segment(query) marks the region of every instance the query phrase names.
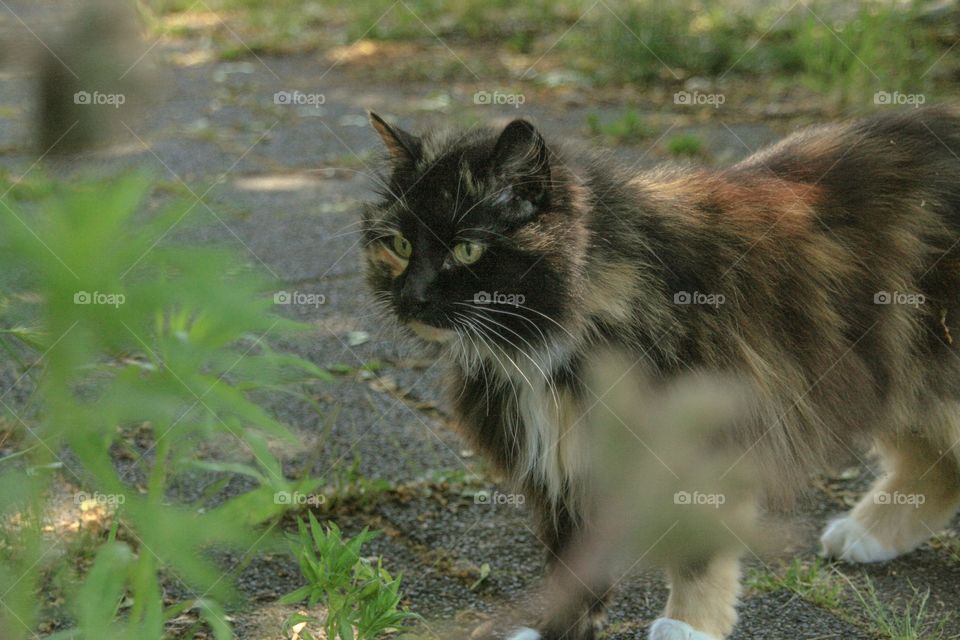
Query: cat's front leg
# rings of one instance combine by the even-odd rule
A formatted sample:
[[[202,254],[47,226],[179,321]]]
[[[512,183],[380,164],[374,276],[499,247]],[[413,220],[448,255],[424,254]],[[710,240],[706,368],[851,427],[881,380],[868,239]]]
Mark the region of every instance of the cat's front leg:
[[[508,640],[593,640],[598,637],[606,616],[606,609],[611,590],[610,582],[599,575],[581,558],[573,557],[582,541],[582,517],[572,513],[563,505],[551,505],[541,504],[540,513],[539,541],[547,548],[546,564],[547,570],[546,582],[547,608],[536,624],[515,630],[508,636]]]
[[[579,602],[564,609],[555,608],[533,627],[524,627],[514,630],[507,636],[507,640],[594,640],[601,635],[602,623],[605,618],[606,599],[603,595],[594,596],[584,592]]]
[[[609,589],[587,588],[585,584],[577,587],[575,593],[569,593],[570,583],[563,574],[567,569],[558,568],[551,576],[551,580],[563,580],[568,591],[555,602],[548,605],[548,610],[534,626],[515,629],[507,636],[507,640],[594,640],[599,637],[605,618]]]
[[[716,556],[704,562],[693,564],[679,564],[668,569],[668,578],[670,585],[670,594],[664,616],[656,620],[650,628],[649,640],[723,640],[732,632],[737,619],[736,606],[740,591],[740,569],[738,556],[728,554]]]

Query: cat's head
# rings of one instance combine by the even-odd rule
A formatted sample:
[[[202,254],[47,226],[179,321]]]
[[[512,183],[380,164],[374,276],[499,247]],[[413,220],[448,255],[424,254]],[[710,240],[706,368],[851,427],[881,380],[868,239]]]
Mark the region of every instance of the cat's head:
[[[444,342],[461,334],[463,341],[494,342],[501,348],[534,345],[563,330],[564,316],[574,303],[573,277],[579,271],[586,235],[578,215],[577,182],[533,125],[524,120],[515,120],[501,130],[431,131],[419,137],[388,124],[376,114],[370,114],[371,123],[387,147],[390,172],[382,177],[379,201],[366,207],[363,223],[368,280],[375,294],[401,323],[422,338]]]

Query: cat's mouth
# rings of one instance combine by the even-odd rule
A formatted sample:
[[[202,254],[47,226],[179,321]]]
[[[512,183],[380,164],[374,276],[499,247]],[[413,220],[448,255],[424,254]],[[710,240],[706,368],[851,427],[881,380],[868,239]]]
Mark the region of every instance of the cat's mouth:
[[[454,330],[432,326],[416,320],[407,321],[407,326],[423,339],[435,342],[445,342],[453,338],[455,334]]]

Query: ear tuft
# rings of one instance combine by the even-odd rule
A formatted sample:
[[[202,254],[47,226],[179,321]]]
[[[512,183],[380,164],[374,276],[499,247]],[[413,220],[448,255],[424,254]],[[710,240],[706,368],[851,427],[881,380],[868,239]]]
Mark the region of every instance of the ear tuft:
[[[391,126],[381,117],[372,111],[368,111],[368,118],[372,126],[382,139],[392,160],[398,161],[403,160],[413,161],[418,157],[420,150],[420,140],[415,136],[395,126]]]
[[[491,156],[491,161],[496,172],[511,182],[514,194],[518,197],[534,205],[540,205],[545,197],[550,177],[549,154],[545,143],[541,135],[531,123],[521,118],[509,123],[498,138]]]

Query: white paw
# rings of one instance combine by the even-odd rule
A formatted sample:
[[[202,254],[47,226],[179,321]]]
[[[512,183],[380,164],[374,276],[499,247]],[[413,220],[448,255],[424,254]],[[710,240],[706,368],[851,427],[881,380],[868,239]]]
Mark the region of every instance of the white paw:
[[[506,640],[540,640],[541,636],[539,632],[530,628],[524,627],[515,630],[508,636]]]
[[[686,623],[676,620],[668,618],[659,618],[652,625],[649,632],[649,640],[719,640],[714,636],[698,631]]]
[[[857,563],[883,562],[897,557],[899,553],[894,549],[888,547],[875,538],[866,528],[849,515],[830,521],[820,539],[822,546],[822,555],[829,557],[833,557],[844,561]]]

